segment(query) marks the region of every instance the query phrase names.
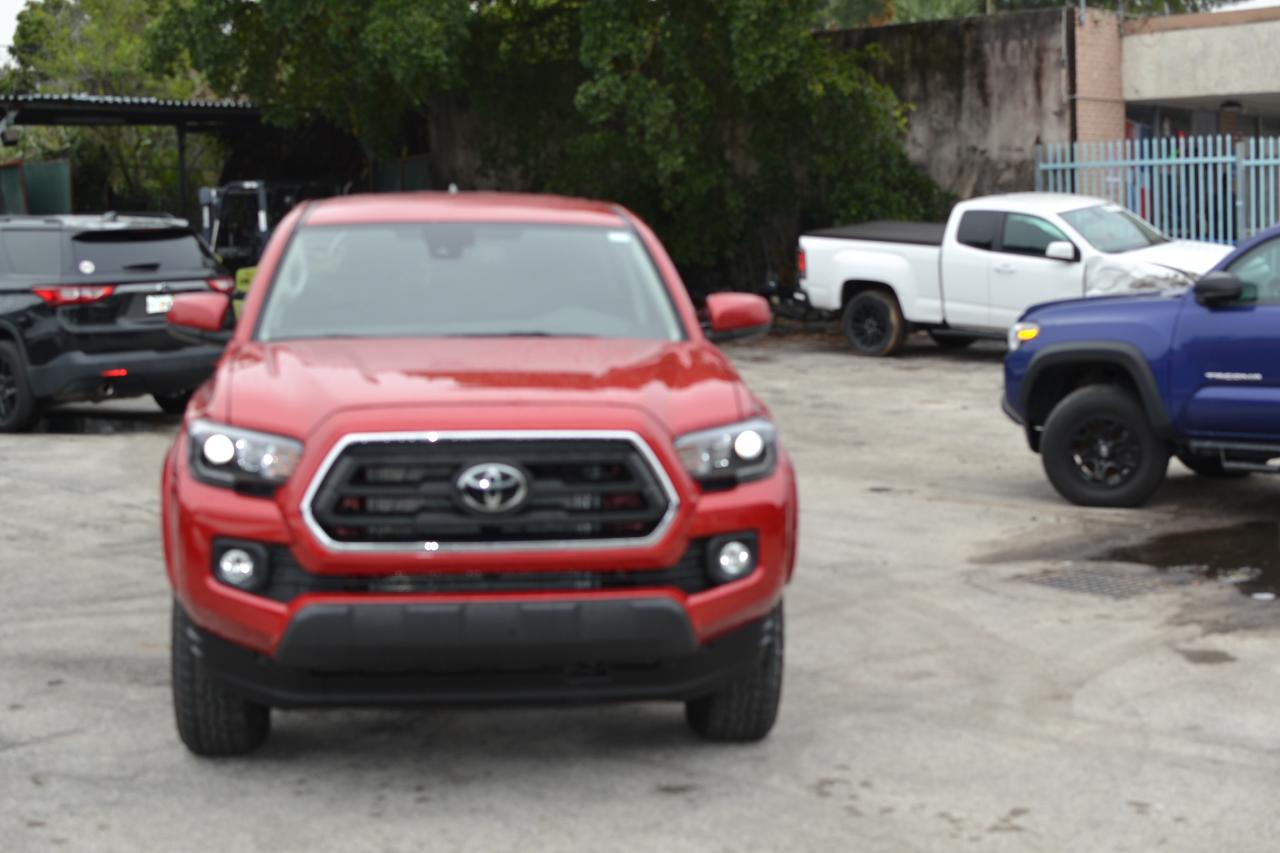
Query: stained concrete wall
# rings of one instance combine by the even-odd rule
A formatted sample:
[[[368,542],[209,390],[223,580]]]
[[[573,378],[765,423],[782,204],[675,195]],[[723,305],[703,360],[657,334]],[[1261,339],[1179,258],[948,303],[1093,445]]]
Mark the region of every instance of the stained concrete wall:
[[[842,31],[828,35],[842,48],[863,48],[876,44],[885,54],[885,61],[874,63],[875,74],[912,108],[907,143],[909,156],[944,188],[962,197],[1033,188],[1035,144],[1070,141],[1073,135],[1069,58],[1074,35],[1075,13],[1065,8],[992,16]]]

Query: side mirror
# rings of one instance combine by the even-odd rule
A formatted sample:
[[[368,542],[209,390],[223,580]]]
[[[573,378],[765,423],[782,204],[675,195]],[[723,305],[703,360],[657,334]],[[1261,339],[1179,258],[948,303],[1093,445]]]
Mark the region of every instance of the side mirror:
[[[1053,241],[1048,244],[1045,251],[1045,257],[1049,259],[1071,262],[1078,260],[1078,254],[1075,246],[1070,241]]]
[[[1242,297],[1244,292],[1244,286],[1240,279],[1233,273],[1222,271],[1216,271],[1205,274],[1197,281],[1194,287],[1195,299],[1201,304],[1211,307],[1215,305],[1236,301]]]
[[[229,317],[231,301],[227,294],[210,292],[179,295],[175,297],[173,306],[167,316],[168,329],[171,335],[188,343],[205,344],[226,344],[231,338],[233,324]]]
[[[768,302],[761,296],[744,293],[712,293],[707,296],[706,305],[709,321],[707,336],[710,340],[717,343],[746,337],[767,332],[772,322],[772,315]]]

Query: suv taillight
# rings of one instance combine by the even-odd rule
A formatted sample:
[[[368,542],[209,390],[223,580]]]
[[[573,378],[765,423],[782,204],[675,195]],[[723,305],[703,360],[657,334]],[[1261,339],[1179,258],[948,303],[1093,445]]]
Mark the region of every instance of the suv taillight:
[[[797,266],[798,278],[802,279],[806,277],[807,269],[807,261],[805,251],[802,249],[797,249],[797,258],[796,262]]]
[[[235,281],[233,278],[224,276],[207,279],[207,283],[211,290],[223,293],[231,293],[235,288]]]
[[[96,302],[110,297],[115,291],[115,285],[75,285],[71,286],[54,286],[34,288],[32,292],[48,304],[55,307]]]

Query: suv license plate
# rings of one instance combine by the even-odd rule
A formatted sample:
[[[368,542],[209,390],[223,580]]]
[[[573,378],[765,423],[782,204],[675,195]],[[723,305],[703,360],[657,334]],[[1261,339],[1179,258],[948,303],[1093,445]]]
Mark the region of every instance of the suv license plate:
[[[172,295],[166,294],[154,294],[146,296],[146,313],[153,314],[166,313],[172,308],[174,299]]]

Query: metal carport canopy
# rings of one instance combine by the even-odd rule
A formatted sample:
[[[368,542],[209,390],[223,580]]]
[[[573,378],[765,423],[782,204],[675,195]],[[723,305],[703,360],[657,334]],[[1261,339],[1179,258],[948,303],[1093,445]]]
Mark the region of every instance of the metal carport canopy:
[[[160,98],[79,94],[0,94],[0,133],[15,125],[96,126],[147,125],[168,125],[176,128],[179,208],[181,214],[186,202],[185,136],[187,132],[210,132],[232,125],[255,124],[260,122],[260,110],[250,102],[231,100],[173,100]]]

